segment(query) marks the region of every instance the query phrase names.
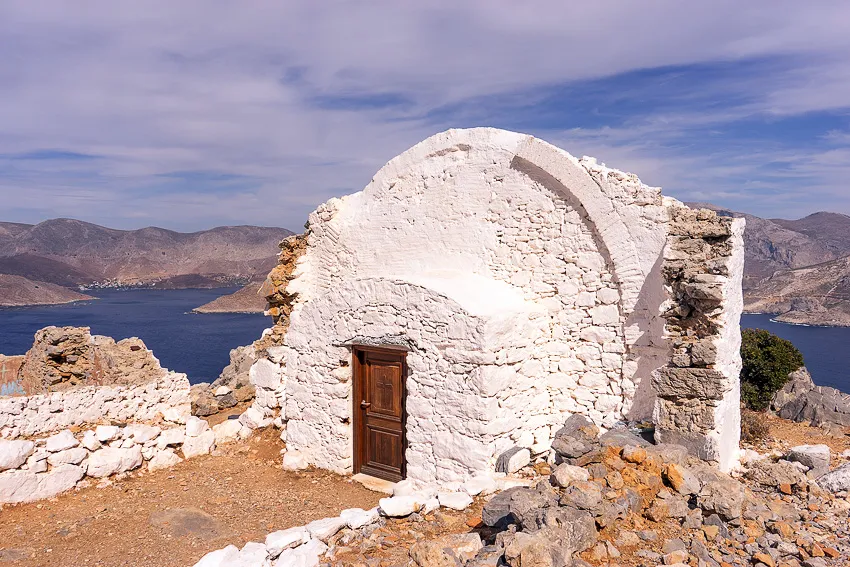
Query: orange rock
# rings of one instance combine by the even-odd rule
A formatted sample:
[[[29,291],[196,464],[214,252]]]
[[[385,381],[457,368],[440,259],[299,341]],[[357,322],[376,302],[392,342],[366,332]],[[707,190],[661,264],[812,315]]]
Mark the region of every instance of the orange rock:
[[[765,553],[756,553],[753,557],[754,562],[760,562],[769,567],[776,567],[776,563],[771,556]]]
[[[759,523],[753,520],[746,520],[744,524],[744,532],[748,537],[756,539],[764,535],[764,531],[759,524]]]
[[[703,532],[708,540],[712,541],[718,536],[719,532],[719,527],[715,525],[703,525],[702,528]]]
[[[837,558],[840,556],[840,552],[837,549],[829,547],[824,547],[823,550],[826,555],[827,556],[831,558]]]
[[[471,528],[476,528],[481,526],[482,522],[480,517],[475,515],[470,515],[466,521],[466,525]]]
[[[816,543],[814,544],[813,544],[811,548],[810,553],[812,557],[823,557],[825,554],[824,550]]]
[[[792,488],[790,484],[784,483],[779,485],[779,489],[783,494],[790,495],[792,494]]]
[[[792,539],[795,533],[793,528],[786,522],[778,521],[773,523],[770,527],[773,532],[783,537],[783,539],[789,540]]]
[[[640,464],[646,459],[647,455],[646,450],[640,447],[637,447],[625,452],[622,458],[627,462],[636,464]]]

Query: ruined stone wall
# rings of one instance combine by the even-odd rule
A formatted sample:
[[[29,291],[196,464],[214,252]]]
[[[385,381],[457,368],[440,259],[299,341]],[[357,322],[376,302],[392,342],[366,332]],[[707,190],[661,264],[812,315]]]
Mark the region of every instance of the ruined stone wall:
[[[186,375],[165,370],[140,339],[132,338],[116,342],[108,337],[92,335],[86,327],[47,327],[36,332],[33,347],[28,351],[18,369],[17,380],[23,387],[24,395],[0,397],[0,437],[8,439],[44,434],[69,427],[113,421],[120,422],[148,422],[166,415],[184,418],[190,414],[189,383]]]
[[[146,383],[166,372],[140,339],[128,338],[117,342],[109,337],[92,335],[88,327],[60,327],[50,326],[36,332],[33,345],[27,353],[19,370],[19,379],[26,394],[31,395],[64,390],[84,386],[115,385],[130,385]]]
[[[295,299],[294,295],[287,292],[287,286],[294,277],[295,268],[298,260],[306,250],[308,233],[293,235],[282,240],[279,245],[280,249],[278,265],[270,272],[259,291],[268,303],[266,314],[272,317],[273,325],[254,345],[255,349],[259,352],[270,346],[278,346],[283,343],[283,339],[289,324],[289,316]]]
[[[670,300],[665,304],[666,334],[672,349],[670,363],[656,373],[653,382],[658,397],[654,417],[657,441],[683,444],[702,459],[717,462],[723,469],[730,469],[737,455],[740,432],[740,318],[743,308],[742,286],[744,254],[743,249],[744,220],[718,216],[710,210],[693,210],[684,207],[671,209],[670,234],[664,256],[663,272]]]

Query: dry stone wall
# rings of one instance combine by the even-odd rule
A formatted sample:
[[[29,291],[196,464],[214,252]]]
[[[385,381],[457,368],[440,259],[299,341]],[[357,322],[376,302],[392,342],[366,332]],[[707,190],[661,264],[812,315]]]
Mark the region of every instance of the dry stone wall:
[[[100,425],[75,432],[65,429],[46,437],[10,440],[0,440],[0,503],[15,503],[30,502],[53,497],[63,492],[95,482],[109,482],[109,477],[144,468],[151,471],[172,467],[184,459],[210,453],[216,446],[248,437],[251,431],[235,421],[226,421],[211,428],[205,420],[181,415],[175,418],[185,422],[185,426],[159,419],[158,424]]]
[[[161,367],[159,362],[137,337],[116,342],[110,338],[91,334],[88,328],[66,327],[46,327],[36,333],[33,347],[28,351],[18,369],[18,379],[24,386],[25,395],[0,397],[0,438],[11,439],[41,435],[71,427],[108,422],[147,422],[163,418],[183,421],[190,414],[189,381],[185,374],[171,372]]]
[[[148,422],[164,416],[173,419],[185,419],[190,413],[189,382],[185,374],[169,372],[145,385],[129,386],[91,386],[31,396],[0,397],[0,438],[11,439],[44,434],[70,427],[102,422]]]
[[[670,363],[656,373],[653,382],[658,398],[655,411],[656,439],[662,442],[683,444],[702,459],[716,462],[728,471],[737,457],[740,434],[740,316],[742,312],[743,242],[744,220],[717,216],[714,211],[677,208],[672,210],[668,245],[665,251],[663,269],[670,299],[665,312],[666,333],[672,349]]]

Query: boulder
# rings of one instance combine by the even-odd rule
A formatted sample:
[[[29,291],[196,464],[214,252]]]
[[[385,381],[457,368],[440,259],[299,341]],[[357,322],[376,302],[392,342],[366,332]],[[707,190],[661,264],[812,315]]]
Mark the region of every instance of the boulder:
[[[496,495],[488,501],[482,512],[482,519],[486,526],[504,528],[511,524],[516,524],[524,531],[534,531],[547,523],[547,509],[557,507],[557,496],[548,485],[540,483],[536,488],[519,487],[508,489]]]
[[[256,406],[256,401],[255,404],[250,407],[240,415],[239,421],[244,425],[252,429],[262,428],[267,426],[273,421],[269,418],[266,418],[262,410]]]
[[[200,383],[191,386],[190,391],[191,415],[203,417],[217,413],[220,409],[217,399],[210,390],[211,387],[209,383]]]
[[[850,395],[830,387],[815,386],[806,368],[802,368],[790,375],[790,380],[774,397],[771,404],[780,417],[799,422],[808,422],[814,426],[819,426],[829,423],[844,427],[850,426]]]
[[[548,526],[534,533],[518,532],[514,536],[505,547],[504,561],[511,567],[566,567],[579,564],[571,561],[572,556],[589,548],[596,542],[598,535],[594,521],[588,514],[582,520],[568,522],[560,526]]]
[[[181,445],[185,439],[185,428],[178,427],[169,429],[163,431],[157,439],[157,446],[159,449],[163,449],[169,446]]]
[[[10,470],[0,474],[0,503],[24,503],[53,497],[74,487],[79,480],[84,476],[85,472],[82,467],[68,464],[62,464],[45,473],[38,473],[28,470]]]
[[[218,393],[223,388],[229,389],[229,393],[238,403],[254,399],[255,391],[254,386],[250,383],[249,371],[256,359],[256,354],[253,344],[230,350],[230,363],[222,371],[219,377],[210,386],[210,390],[215,394],[219,406],[223,407],[220,400],[227,394],[222,394],[220,398]]]
[[[186,424],[186,429],[185,433],[186,437],[197,437],[209,429],[209,423],[205,420],[199,418],[194,415],[187,417]]]
[[[230,545],[225,548],[213,551],[203,556],[193,567],[230,567],[237,559],[240,552],[238,548],[234,545]]]
[[[166,448],[156,452],[156,454],[152,457],[148,463],[148,469],[151,471],[162,469],[170,468],[183,461],[171,448]]]
[[[496,472],[511,474],[516,472],[529,464],[531,459],[530,449],[518,447],[513,447],[500,455],[497,460],[496,465]]]
[[[778,487],[784,484],[792,485],[805,483],[805,476],[795,465],[790,462],[786,461],[771,462],[765,459],[754,462],[745,474],[746,478],[765,486]]]
[[[346,526],[346,520],[340,517],[331,517],[313,521],[306,525],[305,527],[312,537],[321,541],[327,543],[328,539],[334,535]]]
[[[462,490],[471,496],[491,494],[497,490],[497,484],[495,479],[488,475],[477,475],[464,482],[461,486]]]
[[[215,446],[215,433],[211,430],[206,430],[196,437],[186,437],[182,446],[182,450],[184,458],[192,458],[201,455],[209,454]]]
[[[124,428],[123,434],[125,438],[131,439],[138,444],[143,445],[152,441],[158,437],[162,431],[160,427],[143,424],[131,424]]]
[[[237,556],[226,567],[271,567],[268,558],[268,552],[264,543],[252,542],[247,542]]]
[[[8,441],[10,440],[0,440],[0,471],[18,468],[26,462],[29,456],[33,454],[35,450],[35,445],[32,441],[20,440]]]
[[[744,503],[746,498],[743,485],[735,480],[730,478],[726,480],[713,480],[704,485],[697,498],[698,505],[707,515],[716,514],[726,521],[738,519],[742,516]]]
[[[830,472],[825,474],[818,479],[818,484],[825,490],[835,493],[850,490],[850,463],[848,463]]]
[[[90,454],[88,460],[87,475],[96,478],[103,478],[115,474],[135,469],[142,465],[143,457],[139,445],[134,447],[125,449],[121,448],[105,447]]]
[[[419,512],[425,505],[425,500],[413,495],[406,496],[396,496],[379,499],[379,505],[380,509],[383,514],[389,517],[405,517],[415,512]]]
[[[593,512],[599,512],[603,501],[603,497],[600,485],[595,482],[583,482],[579,481],[573,483],[565,489],[560,499],[561,506],[568,506],[582,510]]]
[[[464,534],[451,534],[434,539],[421,541],[413,545],[409,553],[414,566],[425,567],[455,567],[463,564],[475,557],[479,550],[483,547],[480,536],[476,533],[466,533]]]
[[[300,526],[271,533],[266,536],[265,543],[266,548],[270,557],[275,558],[279,556],[284,550],[306,543],[310,540],[310,535],[306,528]]]
[[[98,425],[95,430],[95,435],[97,439],[101,443],[105,443],[113,440],[117,438],[120,432],[120,428],[116,426],[112,426]]]
[[[315,567],[319,565],[320,557],[328,551],[328,547],[322,542],[316,539],[312,539],[307,542],[297,547],[284,550],[278,558],[275,567]]]
[[[82,446],[55,453],[51,453],[48,457],[48,462],[50,465],[55,467],[64,464],[69,464],[78,465],[88,456],[89,452]]]
[[[76,439],[71,431],[66,429],[47,438],[46,443],[46,448],[48,452],[57,452],[76,447],[80,444]]]
[[[239,433],[243,426],[238,420],[226,420],[212,427],[215,436],[216,445],[234,442],[239,439]]]
[[[81,443],[83,447],[90,451],[94,451],[98,449],[102,446],[95,433],[93,430],[86,430],[82,436]]]
[[[292,471],[301,470],[307,468],[309,464],[305,456],[300,452],[296,450],[288,450],[283,456],[282,469]]]
[[[580,414],[574,414],[567,419],[563,427],[556,432],[552,444],[552,448],[562,458],[576,458],[584,456],[598,446],[599,428],[587,418]]]
[[[670,463],[664,467],[664,478],[670,486],[680,494],[686,496],[694,495],[700,493],[701,485],[698,478],[689,468],[678,465],[674,463]]]
[[[556,467],[549,478],[553,485],[561,487],[566,487],[575,482],[584,482],[589,480],[589,474],[584,468],[564,463]]]
[[[604,446],[627,447],[646,447],[652,444],[646,439],[630,431],[623,429],[615,429],[602,434],[599,438],[600,444]]]
[[[365,510],[358,508],[344,509],[340,514],[340,518],[344,519],[347,526],[352,529],[358,529],[362,527],[373,523],[377,521],[379,517],[378,508],[373,508],[369,510]]]
[[[818,478],[829,471],[830,457],[830,448],[826,445],[821,444],[817,445],[804,445],[791,448],[787,456],[787,460],[793,462],[798,462],[809,468],[813,477]]]
[[[464,492],[439,492],[437,496],[440,506],[441,506],[455,510],[463,510],[473,503],[473,498]]]

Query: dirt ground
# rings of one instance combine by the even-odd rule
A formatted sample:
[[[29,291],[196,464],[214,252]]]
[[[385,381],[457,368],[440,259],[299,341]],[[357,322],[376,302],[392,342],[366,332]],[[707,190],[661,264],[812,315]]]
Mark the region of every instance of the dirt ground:
[[[747,410],[742,410],[745,418],[748,415],[764,424],[767,434],[763,439],[748,443],[743,442],[741,447],[752,448],[761,453],[765,453],[774,450],[786,451],[792,447],[802,445],[824,444],[830,447],[833,459],[832,465],[835,466],[844,462],[840,457],[841,453],[850,448],[850,436],[846,435],[842,436],[831,435],[819,427],[813,427],[806,423],[798,423],[766,413],[758,413]],[[849,428],[844,428],[846,434]]]
[[[263,541],[268,532],[308,523],[316,519],[337,515],[342,509],[354,507],[372,508],[383,495],[368,490],[346,478],[323,471],[287,472],[281,469],[279,452],[283,445],[271,430],[246,442],[224,447],[222,456],[205,456],[192,459],[167,470],[134,474],[105,488],[89,487],[71,492],[52,500],[3,508],[0,514],[0,566],[31,567],[40,566],[99,566],[190,567],[208,552],[232,544],[240,546],[249,541]]]
[[[195,458],[168,470],[134,474],[105,488],[86,487],[53,500],[2,508],[0,515],[0,567],[83,566],[189,567],[207,552],[232,544],[240,546],[249,541],[262,541],[269,532],[306,523],[315,519],[336,515],[345,507],[373,508],[384,494],[372,492],[348,478],[317,470],[297,473],[281,471],[279,451],[283,446],[272,429],[245,442],[225,447],[222,455]],[[406,566],[413,543],[446,534],[473,531],[488,535],[479,522],[484,499],[477,499],[474,505],[464,512],[438,511],[419,522],[391,519],[370,538],[339,549],[331,564],[339,566]],[[771,436],[750,446],[761,452],[785,450],[795,445],[826,443],[836,456],[850,447],[850,437],[833,437],[821,429],[761,414]],[[621,558],[622,565],[630,565],[628,556]],[[633,526],[653,528],[665,533],[660,526]]]

